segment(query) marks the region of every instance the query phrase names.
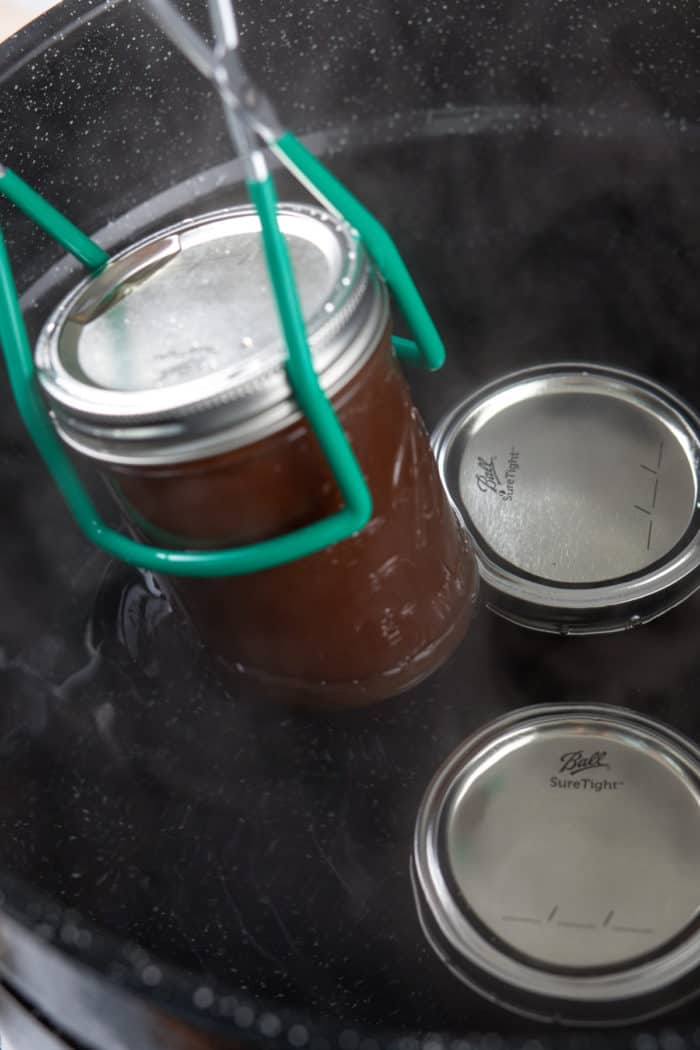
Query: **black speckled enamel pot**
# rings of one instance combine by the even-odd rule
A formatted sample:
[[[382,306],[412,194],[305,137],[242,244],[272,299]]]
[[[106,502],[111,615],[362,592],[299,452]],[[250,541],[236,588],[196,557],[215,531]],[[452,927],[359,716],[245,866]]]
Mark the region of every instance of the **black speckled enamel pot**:
[[[659,1019],[619,1025],[613,1003],[602,1028],[573,1031],[555,1020],[524,1020],[461,982],[427,943],[416,909],[409,871],[415,821],[424,790],[448,754],[489,721],[528,704],[619,704],[700,742],[698,595],[648,625],[615,635],[572,638],[533,633],[480,608],[467,640],[450,662],[413,691],[377,707],[331,719],[264,706],[244,689],[233,691],[149,578],[110,562],[81,539],[20,423],[5,380],[0,377],[0,974],[0,1028],[15,1050],[229,1050],[247,1045],[304,1050],[583,1050],[587,1047],[682,1050],[700,1039],[700,1007],[690,1002]],[[447,366],[437,375],[411,374],[415,397],[431,428],[458,399],[510,372],[561,361],[582,361],[641,374],[700,410],[700,295],[700,13],[683,3],[425,0],[290,0],[285,4],[240,0],[244,58],[284,117],[391,229],[449,346]],[[179,219],[242,200],[241,173],[210,91],[143,16],[135,0],[67,0],[0,48],[0,157],[112,250]],[[80,273],[50,241],[4,203],[0,212],[32,336]],[[675,893],[672,872],[658,884],[659,907]],[[204,0],[181,4],[204,30]],[[280,175],[280,196],[304,196]]]

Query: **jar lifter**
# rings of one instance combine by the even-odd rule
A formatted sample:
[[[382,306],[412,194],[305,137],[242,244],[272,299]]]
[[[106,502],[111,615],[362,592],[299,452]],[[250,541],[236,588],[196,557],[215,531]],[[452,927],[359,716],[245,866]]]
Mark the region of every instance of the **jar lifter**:
[[[0,338],[13,393],[20,415],[81,530],[92,543],[127,563],[153,572],[206,577],[251,573],[299,559],[351,536],[365,526],[372,515],[372,498],[360,468],[329,400],[321,389],[313,365],[286,242],[278,226],[276,192],[258,138],[327,210],[349,223],[393,293],[416,341],[393,337],[395,353],[432,371],[441,367],[445,356],[444,345],[394,242],[378,221],[278,120],[269,99],[250,81],[238,53],[239,36],[231,0],[208,0],[215,42],[213,51],[167,0],[140,0],[146,11],[195,67],[214,85],[222,103],[229,135],[243,162],[247,191],[260,219],[265,259],[288,351],[286,371],[290,386],[321,447],[345,504],[340,511],[281,536],[235,548],[206,552],[168,549],[145,545],[107,526],[98,514],[54,428],[38,388],[33,356],[4,239],[0,229]],[[6,166],[0,165],[0,191],[93,273],[101,271],[111,260],[108,254]]]

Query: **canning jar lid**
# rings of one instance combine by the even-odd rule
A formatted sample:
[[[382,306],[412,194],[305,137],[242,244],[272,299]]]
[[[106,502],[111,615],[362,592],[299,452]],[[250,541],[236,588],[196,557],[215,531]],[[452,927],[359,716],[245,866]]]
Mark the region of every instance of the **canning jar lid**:
[[[63,440],[92,458],[115,463],[154,464],[192,460],[249,444],[284,428],[301,416],[284,369],[287,352],[266,268],[257,212],[249,205],[193,218],[151,236],[113,257],[102,272],[87,278],[61,302],[41,331],[36,350],[37,372]],[[278,208],[278,220],[290,254],[314,365],[323,391],[331,397],[354,376],[375,349],[388,321],[388,297],[356,232],[348,224],[315,207],[285,203]]]
[[[506,618],[539,630],[569,633],[597,633],[621,629],[653,618],[688,596],[700,583],[700,517],[699,506],[700,420],[676,395],[641,376],[616,369],[587,364],[569,363],[519,371],[484,387],[452,409],[435,431],[433,442],[444,484],[474,543],[488,605]]]
[[[425,934],[442,959],[465,983],[514,1011],[543,1019],[579,1024],[620,1022],[645,1017],[678,1004],[697,992],[700,957],[700,754],[695,745],[664,725],[626,709],[605,706],[559,704],[524,709],[495,721],[459,747],[440,769],[427,790],[417,818],[413,862],[414,889]]]

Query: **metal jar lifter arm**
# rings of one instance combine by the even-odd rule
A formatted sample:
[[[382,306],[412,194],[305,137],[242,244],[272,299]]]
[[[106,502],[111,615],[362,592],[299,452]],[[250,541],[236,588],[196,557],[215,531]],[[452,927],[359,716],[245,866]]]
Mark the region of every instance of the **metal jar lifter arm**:
[[[144,9],[197,69],[213,83],[221,98],[229,123],[232,114],[267,145],[282,163],[316,198],[323,206],[348,222],[358,231],[369,253],[393,294],[416,340],[394,338],[395,349],[400,356],[415,361],[430,370],[438,370],[446,360],[444,345],[418,290],[392,238],[380,223],[290,131],[283,128],[269,99],[248,76],[238,53],[239,38],[232,0],[208,0],[216,41],[213,52],[174,7],[171,0],[140,0]]]

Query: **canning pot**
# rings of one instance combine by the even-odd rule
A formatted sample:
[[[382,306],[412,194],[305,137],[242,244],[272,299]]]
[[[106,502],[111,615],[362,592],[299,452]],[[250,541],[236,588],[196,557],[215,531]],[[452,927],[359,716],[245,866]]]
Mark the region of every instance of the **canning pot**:
[[[469,634],[447,663],[411,691],[372,707],[330,714],[257,704],[254,688],[225,679],[151,576],[112,561],[83,540],[24,430],[4,378],[0,384],[0,946],[0,1030],[16,1050],[285,1047],[331,1050],[601,1047],[678,1050],[698,1041],[695,890],[700,599],[690,584],[661,601],[595,621],[613,630],[569,631],[553,612],[511,615],[486,584]],[[434,376],[406,368],[415,401],[432,431],[460,404],[507,385],[513,375],[595,375],[658,395],[693,428],[700,405],[698,272],[700,261],[699,14],[684,4],[495,2],[290,0],[284,6],[241,0],[239,11],[245,60],[290,125],[391,230],[446,341],[448,363]],[[0,157],[112,252],[181,220],[243,202],[242,171],[209,88],[130,0],[68,0],[0,47]],[[45,235],[4,203],[0,214],[32,338],[83,274]],[[488,919],[489,882],[534,907]],[[596,954],[592,933],[652,939]],[[613,445],[598,465],[611,492],[623,483]],[[583,870],[600,912],[575,911]],[[280,198],[305,201],[304,192],[276,169]],[[203,1],[180,5],[201,31],[207,28]],[[478,477],[487,485],[496,452],[482,451]],[[617,975],[646,969],[632,990]],[[516,492],[518,458],[503,454]],[[693,455],[687,454],[691,503],[696,497]],[[526,924],[547,926],[548,950]],[[544,757],[540,784],[527,754]],[[497,767],[481,794],[472,786]],[[635,900],[646,917],[624,915]],[[652,476],[662,461],[640,459]],[[681,433],[668,409],[668,434]]]

